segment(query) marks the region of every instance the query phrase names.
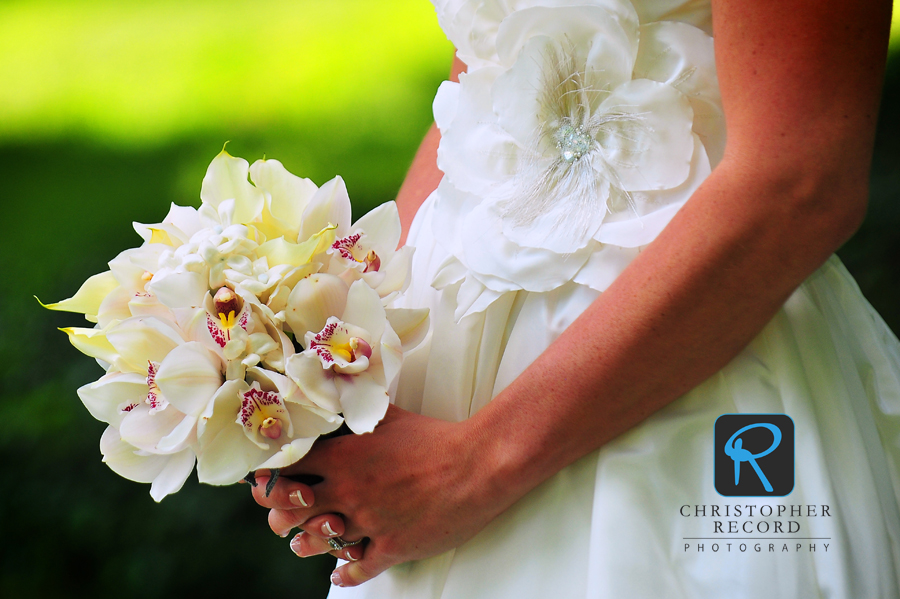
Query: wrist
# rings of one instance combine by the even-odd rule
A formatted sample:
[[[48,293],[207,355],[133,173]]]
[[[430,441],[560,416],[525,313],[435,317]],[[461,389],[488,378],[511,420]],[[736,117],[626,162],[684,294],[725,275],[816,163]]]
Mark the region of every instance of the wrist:
[[[480,412],[474,416],[457,424],[457,455],[462,457],[459,461],[464,464],[466,479],[463,484],[464,494],[462,501],[467,505],[482,509],[491,519],[501,513],[541,482],[535,475],[533,466],[537,465],[527,444],[518,442],[515,435],[510,435],[502,425],[491,421]]]

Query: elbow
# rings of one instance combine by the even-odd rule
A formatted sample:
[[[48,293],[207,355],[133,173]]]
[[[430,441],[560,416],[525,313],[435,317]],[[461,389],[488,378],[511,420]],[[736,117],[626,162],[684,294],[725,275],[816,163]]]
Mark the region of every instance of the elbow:
[[[795,223],[799,229],[808,231],[812,241],[828,252],[834,252],[857,231],[864,221],[868,203],[868,177],[852,176],[838,168],[826,169],[798,169],[784,180],[785,192],[784,197],[788,220]]]
[[[760,215],[769,227],[774,226],[784,236],[799,241],[798,236],[811,248],[815,247],[824,253],[833,253],[859,229],[865,217],[868,200],[868,168],[859,168],[859,163],[842,165],[819,156],[814,158],[797,153],[782,153],[778,160],[773,160],[771,155],[740,155],[736,152],[729,155],[726,150],[726,156],[717,169],[726,168],[753,191],[751,195],[758,208],[762,208]]]

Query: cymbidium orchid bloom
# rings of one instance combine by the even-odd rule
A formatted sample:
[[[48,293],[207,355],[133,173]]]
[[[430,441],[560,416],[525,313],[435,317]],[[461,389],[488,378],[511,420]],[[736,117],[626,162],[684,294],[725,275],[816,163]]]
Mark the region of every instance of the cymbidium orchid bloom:
[[[361,278],[380,295],[385,301],[389,301],[399,293],[405,290],[409,280],[413,248],[408,246],[397,248],[401,234],[401,226],[396,204],[388,201],[369,212],[358,220],[350,229],[346,235],[336,239],[328,251],[332,257],[329,267],[329,272],[341,275],[349,284]]]
[[[198,476],[201,482],[219,485],[229,484],[239,481],[249,472],[262,468],[281,468],[294,463],[307,453],[318,436],[335,430],[343,422],[339,416],[320,408],[305,398],[296,385],[286,377],[273,372],[254,367],[247,370],[249,383],[242,380],[227,381],[218,391],[202,416],[198,432],[199,445]]]
[[[251,294],[244,292],[244,297],[238,292],[244,290],[233,290],[227,287],[221,287],[214,296],[207,296],[205,325],[208,337],[214,344],[213,349],[217,351],[227,363],[226,376],[229,380],[243,379],[246,367],[255,366],[261,362],[274,370],[283,371],[285,356],[293,354],[293,347],[290,341],[273,320],[274,315]]]
[[[285,372],[299,387],[308,398],[323,409],[343,415],[349,427],[356,433],[371,432],[384,415],[389,403],[389,390],[399,372],[403,354],[401,340],[392,328],[378,294],[362,280],[350,286],[343,309],[336,315],[329,317],[320,331],[306,331],[304,343],[306,350],[288,359]],[[335,303],[334,314],[340,303]]]
[[[108,434],[108,442],[116,448],[105,459],[115,471],[127,477],[119,468],[120,461],[131,466],[121,466],[145,482],[140,465],[152,466],[159,461],[131,459],[121,447],[123,442],[142,455],[172,455],[190,451],[190,466],[183,474],[186,479],[193,465],[193,449],[196,444],[196,428],[200,414],[224,381],[222,361],[200,342],[186,340],[176,324],[151,317],[135,317],[116,324],[103,334],[109,350],[115,357],[104,356],[120,370],[110,372],[96,382],[78,389],[79,396],[94,417],[109,424],[116,432]],[[176,463],[184,465],[186,458],[182,455]],[[179,488],[184,481],[169,480]]]

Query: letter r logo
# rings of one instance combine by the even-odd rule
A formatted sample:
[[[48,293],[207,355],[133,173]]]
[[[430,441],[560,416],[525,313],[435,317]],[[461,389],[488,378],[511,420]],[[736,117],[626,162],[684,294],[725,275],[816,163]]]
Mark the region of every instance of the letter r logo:
[[[715,425],[715,453],[714,482],[717,492],[724,496],[786,496],[794,489],[794,425],[792,419],[784,414],[724,414],[717,419]]]

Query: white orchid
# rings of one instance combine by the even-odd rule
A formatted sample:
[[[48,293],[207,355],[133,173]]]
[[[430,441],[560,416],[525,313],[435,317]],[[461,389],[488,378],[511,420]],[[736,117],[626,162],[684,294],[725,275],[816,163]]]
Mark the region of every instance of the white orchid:
[[[240,380],[228,381],[220,388],[204,413],[198,431],[199,444],[198,475],[201,482],[219,485],[230,484],[241,480],[247,473],[260,468],[281,468],[296,462],[308,452],[317,437],[337,429],[343,421],[340,417],[318,407],[306,399],[294,383],[285,376],[258,368],[250,368],[247,372],[250,383]]]
[[[387,302],[405,289],[409,281],[413,248],[408,246],[397,249],[401,234],[401,226],[397,208],[395,202],[387,202],[369,212],[358,220],[350,229],[346,235],[335,240],[329,249],[332,259],[329,266],[329,272],[339,274],[349,283],[362,278],[371,287]]]
[[[378,294],[362,280],[351,284],[342,308],[339,296],[325,313],[332,312],[319,331],[308,330],[304,335],[306,349],[288,359],[285,371],[309,399],[322,408],[337,413],[342,413],[349,427],[356,433],[371,432],[384,415],[389,403],[390,390],[399,372],[404,349],[400,338],[392,327]]]
[[[190,467],[183,473],[185,478],[192,468],[197,426],[200,415],[224,381],[222,360],[201,343],[187,340],[176,324],[153,317],[134,317],[115,324],[92,339],[96,343],[104,337],[107,353],[101,356],[117,367],[97,381],[78,389],[79,396],[94,417],[109,424],[116,434],[108,433],[107,441],[115,448],[105,459],[112,468],[124,476],[118,469],[120,462],[138,468],[139,463],[158,465],[158,461],[132,459],[122,448],[125,443],[139,456],[166,456],[178,454],[177,463],[184,465],[186,452],[190,453]],[[182,481],[169,480],[180,488]]]
[[[244,378],[245,369],[263,363],[274,370],[283,371],[285,358],[293,354],[293,346],[290,340],[276,324],[273,313],[252,295],[241,289],[233,290],[227,287],[221,287],[214,296],[208,294],[205,303],[205,325],[208,336],[214,343],[213,347],[227,363],[226,375],[229,380]]]

